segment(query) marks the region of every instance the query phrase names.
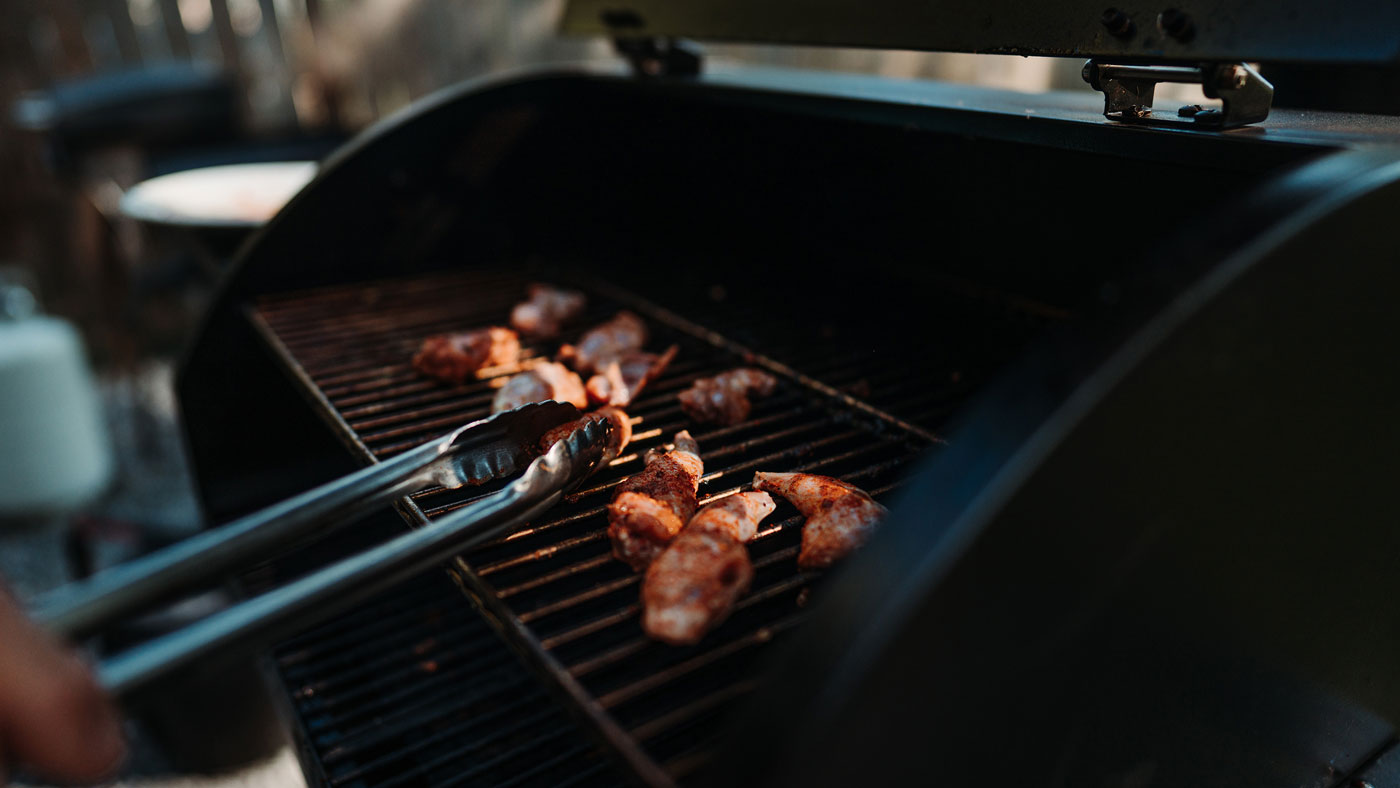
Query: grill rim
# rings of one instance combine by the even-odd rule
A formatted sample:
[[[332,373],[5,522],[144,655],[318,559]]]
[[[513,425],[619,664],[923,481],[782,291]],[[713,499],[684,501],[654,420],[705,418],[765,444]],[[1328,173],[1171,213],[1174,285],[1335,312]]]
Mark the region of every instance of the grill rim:
[[[456,556],[443,568],[475,611],[482,616],[515,656],[540,678],[547,692],[554,696],[602,742],[604,749],[644,784],[672,788],[679,784],[663,765],[645,751],[640,740],[627,731],[571,672],[543,646],[543,642],[465,558]],[[930,448],[946,444],[942,437],[802,373],[793,368],[684,317],[626,289],[594,277],[580,276],[552,267],[530,275],[578,288],[637,312],[643,316],[753,366],[760,367],[784,379],[810,395],[879,422],[909,438],[917,439]],[[257,301],[270,297],[291,297],[439,277],[441,272],[262,294],[259,299],[244,305],[243,313],[277,364],[314,411],[360,462],[368,464],[381,462],[344,417],[260,311]],[[432,522],[425,511],[410,495],[394,500],[393,507],[409,528],[420,528]],[[481,276],[500,272],[501,266],[481,265],[467,269]]]

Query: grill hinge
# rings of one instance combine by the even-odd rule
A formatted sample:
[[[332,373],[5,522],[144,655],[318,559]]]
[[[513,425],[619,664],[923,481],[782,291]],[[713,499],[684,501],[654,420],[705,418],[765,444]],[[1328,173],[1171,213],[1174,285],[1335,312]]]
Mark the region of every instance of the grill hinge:
[[[1090,60],[1084,65],[1083,78],[1095,89],[1105,93],[1104,116],[1114,121],[1194,126],[1213,130],[1237,127],[1263,121],[1270,112],[1274,87],[1247,64],[1209,63],[1194,67],[1172,66],[1116,65]],[[1163,82],[1200,84],[1206,97],[1221,100],[1222,106],[1218,109],[1192,105],[1180,108],[1174,116],[1154,113],[1152,106],[1156,84]]]
[[[642,77],[685,76],[697,76],[702,72],[703,52],[697,44],[688,40],[669,37],[618,37],[613,39],[616,51],[629,61],[636,75]]]

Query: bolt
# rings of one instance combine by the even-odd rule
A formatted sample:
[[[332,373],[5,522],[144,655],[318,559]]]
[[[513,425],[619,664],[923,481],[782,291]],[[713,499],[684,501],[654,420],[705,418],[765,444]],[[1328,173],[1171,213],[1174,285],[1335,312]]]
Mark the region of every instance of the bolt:
[[[1167,8],[1158,15],[1157,24],[1162,31],[1173,38],[1184,42],[1190,40],[1194,34],[1194,24],[1188,14],[1176,8]]]
[[[1134,32],[1135,27],[1130,17],[1123,11],[1114,7],[1110,7],[1101,14],[1101,22],[1108,32],[1116,37],[1125,38],[1131,36]]]

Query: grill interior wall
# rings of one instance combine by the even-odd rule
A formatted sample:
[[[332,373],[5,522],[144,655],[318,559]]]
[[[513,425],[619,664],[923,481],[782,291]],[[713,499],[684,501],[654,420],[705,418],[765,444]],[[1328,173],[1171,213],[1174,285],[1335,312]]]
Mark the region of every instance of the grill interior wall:
[[[762,681],[759,658],[802,620],[809,588],[821,578],[797,571],[795,560],[801,520],[786,503],[766,521],[751,548],[757,574],[752,589],[729,620],[695,647],[677,648],[651,642],[639,630],[638,577],[610,557],[602,509],[615,483],[640,468],[640,456],[684,427],[696,434],[706,463],[701,500],[745,486],[755,470],[806,470],[846,478],[886,501],[911,461],[932,447],[924,431],[938,432],[970,392],[1061,310],[963,286],[890,296],[884,304],[763,298],[730,285],[647,294],[723,334],[913,424],[914,430],[870,416],[789,380],[741,425],[720,428],[691,425],[674,398],[695,379],[741,364],[742,358],[653,319],[650,348],[676,341],[683,347],[674,364],[628,410],[637,421],[634,447],[565,504],[508,538],[465,554],[467,576],[489,606],[523,624],[517,645],[539,653],[547,673],[598,703],[593,722],[639,747],[670,779],[685,779],[712,755],[724,715]],[[502,323],[527,282],[541,275],[518,269],[460,272],[264,297],[255,312],[271,343],[331,407],[328,417],[357,451],[376,458],[388,457],[486,412],[499,377],[450,387],[420,378],[408,365],[414,349],[427,334]],[[459,506],[474,493],[427,491],[412,496],[417,507],[429,518]],[[620,304],[593,294],[588,313],[571,327],[573,333],[611,314]],[[526,345],[526,356],[550,355],[555,345]],[[352,690],[359,696],[374,696],[373,688]]]

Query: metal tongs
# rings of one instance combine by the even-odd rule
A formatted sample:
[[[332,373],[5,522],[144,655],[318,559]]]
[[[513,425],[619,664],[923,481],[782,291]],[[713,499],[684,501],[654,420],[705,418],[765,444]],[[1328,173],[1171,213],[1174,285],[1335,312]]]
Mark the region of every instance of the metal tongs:
[[[574,405],[550,401],[526,405],[467,425],[398,457],[366,468],[142,558],[115,567],[41,596],[32,610],[33,617],[58,635],[74,639],[98,632],[124,617],[268,557],[277,549],[349,521],[353,515],[433,484],[450,489],[509,477],[529,462],[523,473],[507,486],[408,533],[103,661],[97,668],[98,681],[115,697],[125,697],[167,673],[207,655],[258,646],[341,611],[372,593],[459,553],[473,544],[497,536],[546,510],[606,461],[612,427],[606,419],[589,419],[538,457],[537,445],[546,432],[581,417]]]

